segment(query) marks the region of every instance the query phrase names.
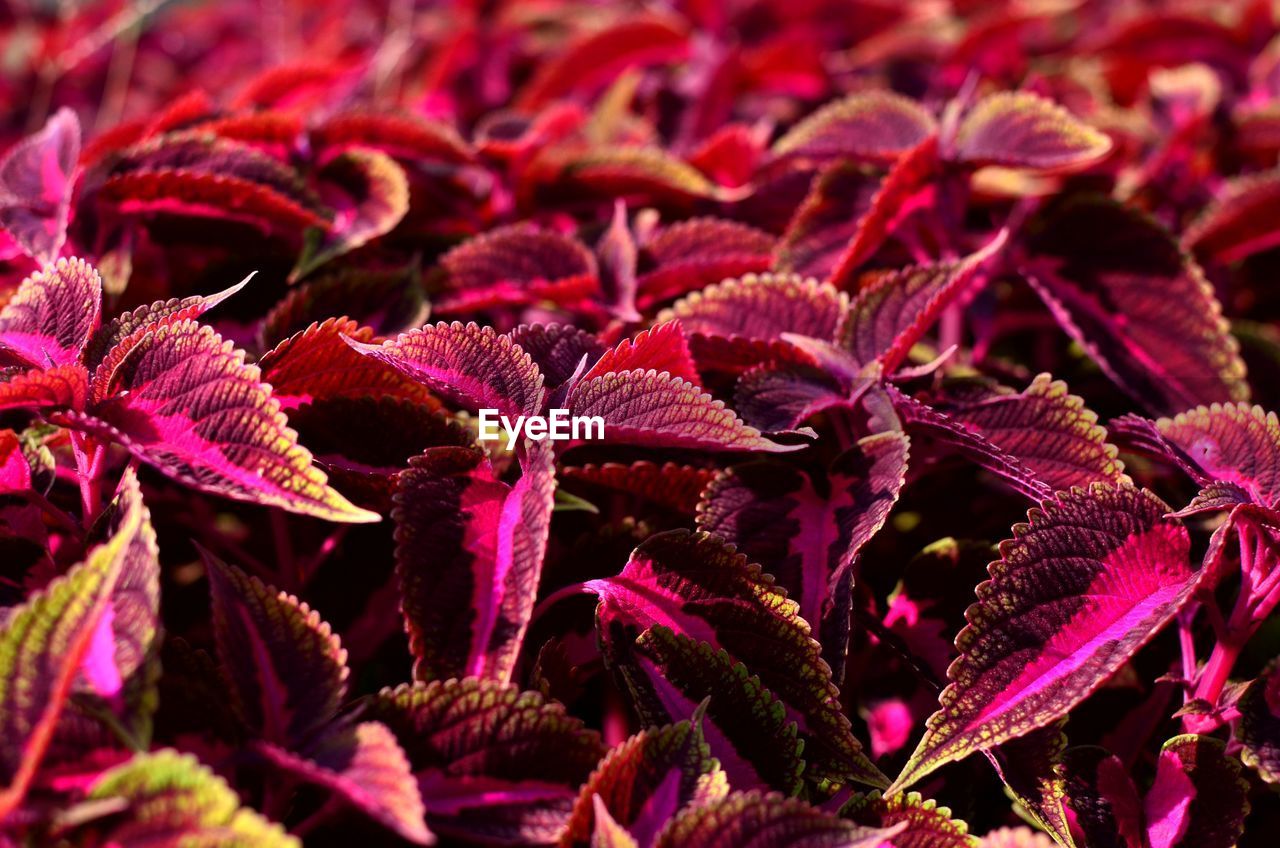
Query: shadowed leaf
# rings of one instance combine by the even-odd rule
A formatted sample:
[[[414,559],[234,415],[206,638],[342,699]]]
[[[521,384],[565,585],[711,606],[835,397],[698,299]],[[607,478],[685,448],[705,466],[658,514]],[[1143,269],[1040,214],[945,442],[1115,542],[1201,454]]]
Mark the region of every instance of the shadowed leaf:
[[[810,806],[802,801],[773,793],[749,791],[732,793],[723,799],[704,805],[690,807],[674,819],[659,837],[655,848],[726,848],[732,846],[750,845],[757,848],[877,848],[897,832],[897,828],[883,829],[863,827]]]

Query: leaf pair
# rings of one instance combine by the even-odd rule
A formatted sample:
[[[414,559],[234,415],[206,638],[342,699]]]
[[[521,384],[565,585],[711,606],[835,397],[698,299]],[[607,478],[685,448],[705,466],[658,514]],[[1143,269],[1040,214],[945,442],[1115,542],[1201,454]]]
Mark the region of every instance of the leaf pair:
[[[631,693],[644,722],[661,725],[691,714],[709,696],[703,732],[732,785],[746,788],[766,785],[793,792],[800,788],[802,775],[816,784],[839,786],[851,780],[882,786],[884,778],[863,754],[844,714],[831,673],[797,606],[761,569],[718,538],[707,534],[672,531],[650,537],[636,549],[623,571],[615,577],[590,581],[585,586],[598,595],[597,628],[607,661]]]
[[[120,444],[138,458],[176,480],[211,493],[338,521],[377,521],[377,515],[358,509],[327,485],[324,474],[312,466],[310,454],[298,444],[269,386],[261,382],[259,369],[244,362],[244,353],[193,319],[240,289],[240,285],[218,294],[157,302],[101,323],[102,286],[98,272],[81,259],[64,259],[26,279],[0,313],[0,354],[24,368],[0,386],[0,408],[38,408],[55,421],[97,439]]]
[[[387,726],[375,721],[358,722],[337,715],[347,692],[346,654],[330,627],[303,602],[205,554],[211,590],[214,637],[235,715],[257,741],[257,750],[271,763],[303,780],[325,787],[346,802],[415,844],[427,844],[434,840],[424,821],[424,808],[404,753]]]
[[[710,450],[789,450],[762,437],[757,430],[742,423],[734,413],[702,390],[682,333],[676,325],[660,325],[600,355],[598,342],[581,331],[556,325],[520,328],[504,336],[489,328],[455,322],[425,326],[378,346],[350,340],[355,350],[393,366],[469,409],[493,409],[510,418],[543,414],[549,408],[566,408],[571,416],[601,417],[606,442]]]

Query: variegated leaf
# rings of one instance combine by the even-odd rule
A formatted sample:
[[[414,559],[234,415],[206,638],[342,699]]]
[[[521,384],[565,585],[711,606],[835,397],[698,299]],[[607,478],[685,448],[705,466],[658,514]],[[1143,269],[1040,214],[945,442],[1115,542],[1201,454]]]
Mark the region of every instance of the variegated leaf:
[[[887,91],[870,91],[856,93],[824,106],[790,129],[773,147],[773,155],[780,157],[801,157],[818,160],[845,158],[888,162],[919,144],[936,133],[936,123],[931,113],[915,101]]]
[[[536,443],[526,456],[520,479],[512,486],[498,479],[483,451],[477,448],[431,447],[400,474],[393,515],[396,525],[396,559],[405,623],[415,660],[414,675],[419,681],[471,676],[510,681],[533,607],[547,542],[555,485],[553,456],[548,443]]]
[[[8,354],[31,366],[42,368],[65,366],[76,362],[98,323],[101,305],[102,283],[97,271],[81,258],[60,259],[53,265],[26,278],[0,313],[0,355]]]
[[[1032,92],[1000,92],[981,99],[961,120],[952,144],[955,158],[970,165],[998,165],[1008,167],[1058,170],[1081,167],[1099,160],[1112,149],[1112,143],[1106,135],[1080,122],[1064,108]]]
[[[21,804],[49,745],[72,690],[82,683],[102,695],[118,695],[123,684],[120,661],[133,662],[135,655],[128,644],[116,645],[115,592],[124,579],[127,587],[144,589],[154,568],[154,538],[134,480],[128,477],[122,490],[119,517],[109,538],[89,551],[88,558],[6,613],[0,633],[0,719],[3,723],[0,765],[4,788],[0,790],[0,820]],[[121,634],[130,626],[127,617],[135,598],[131,590],[121,597]]]
[[[1196,262],[1182,253],[1164,229],[1141,214],[1105,199],[1069,201],[1039,221],[1030,240],[1030,255],[1021,270],[1069,335],[1082,345],[1112,379],[1154,412],[1168,413],[1216,401],[1242,401],[1248,398],[1245,367],[1213,291]]]
[[[965,822],[952,818],[951,810],[913,792],[884,797],[878,790],[867,794],[856,795],[840,808],[840,816],[863,826],[885,828],[902,826],[902,829],[887,838],[884,844],[897,848],[978,848],[979,840],[968,834],[968,827]]]
[[[772,575],[799,604],[799,615],[818,629],[827,662],[835,668],[841,667],[848,640],[852,598],[853,569],[861,548],[881,529],[905,482],[909,441],[903,434],[889,432],[865,437],[834,461],[826,481],[830,495],[820,496],[806,474],[781,463],[766,462],[736,466],[706,487],[698,509],[698,527],[725,539]]]
[[[528,354],[507,336],[498,335],[492,328],[456,322],[450,324],[441,322],[408,332],[381,345],[367,344],[353,340],[348,343],[359,352],[391,365],[413,378],[473,409],[492,408],[512,418],[540,412],[545,395],[544,378]]]
[[[596,620],[603,639],[613,644],[616,656],[623,657],[632,647],[624,643],[645,637],[656,626],[666,627],[716,649],[724,649],[733,660],[742,662],[787,708],[787,718],[796,722],[805,741],[808,778],[840,784],[850,780],[882,786],[883,777],[864,755],[839,704],[839,692],[797,605],[755,564],[713,535],[674,530],[650,537],[636,549],[626,567],[616,577],[591,581],[586,585],[600,597]],[[695,704],[711,692],[683,692]],[[710,716],[715,720],[717,706],[713,700]],[[669,678],[664,685],[681,685]]]
[[[214,639],[227,677],[231,702],[241,720],[258,738],[287,747],[303,748],[315,733],[333,719],[345,696],[347,675],[346,654],[333,630],[305,602],[205,553],[205,562],[211,590]]]
[[[748,845],[759,848],[879,848],[901,828],[867,828],[837,817],[810,806],[802,801],[777,794],[754,791],[732,793],[719,801],[691,807],[672,820],[655,844],[655,848],[725,848]]]
[[[366,703],[368,717],[385,723],[397,736],[416,775],[432,831],[458,840],[505,844],[544,844],[553,842],[563,830],[579,788],[605,752],[597,732],[586,729],[581,721],[566,714],[563,706],[538,694],[497,682],[466,678],[385,689]]]
[[[1207,571],[1190,568],[1188,532],[1174,519],[1166,518],[1169,508],[1150,492],[1129,486],[1096,485],[1062,494],[1031,511],[1029,523],[1014,526],[1014,538],[1001,544],[1001,560],[991,565],[991,579],[977,588],[978,601],[966,614],[969,624],[956,639],[960,655],[947,672],[951,682],[940,698],[941,709],[928,721],[926,734],[893,786],[905,788],[944,764],[995,746],[1057,720],[1095,690],[1174,616],[1199,586]]]
[[[183,483],[219,495],[277,507],[334,521],[363,522],[380,520],[378,515],[359,509],[326,485],[326,476],[311,464],[311,455],[299,445],[268,385],[261,382],[259,368],[244,363],[244,354],[207,327],[185,319],[143,334],[127,358],[115,370],[107,399],[91,408],[92,417],[75,417],[70,424],[126,446],[136,457]]]
[[[693,719],[641,732],[613,748],[583,785],[560,841],[562,848],[588,845],[592,834],[598,825],[598,812],[603,806],[614,823],[624,828],[640,845],[650,845],[667,821],[689,803],[706,803],[716,800],[728,791],[725,779],[703,736],[702,717],[699,713]]]

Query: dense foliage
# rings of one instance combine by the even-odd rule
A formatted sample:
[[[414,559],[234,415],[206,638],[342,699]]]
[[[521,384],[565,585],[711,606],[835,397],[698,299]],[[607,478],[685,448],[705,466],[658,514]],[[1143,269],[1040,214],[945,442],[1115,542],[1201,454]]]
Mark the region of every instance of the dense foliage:
[[[587,2],[17,0],[0,11],[0,397],[0,847],[482,844],[684,848],[821,846],[1221,848],[1274,845],[1280,823],[1280,429],[1280,137],[1280,12],[1269,2],[775,0]],[[516,420],[567,415],[603,423],[595,437],[484,439],[482,409]]]

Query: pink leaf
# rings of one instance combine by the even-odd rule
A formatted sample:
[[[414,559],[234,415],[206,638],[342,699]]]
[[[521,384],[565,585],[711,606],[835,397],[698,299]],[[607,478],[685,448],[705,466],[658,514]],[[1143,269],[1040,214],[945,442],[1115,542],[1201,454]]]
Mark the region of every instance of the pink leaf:
[[[37,133],[21,140],[0,159],[0,225],[9,232],[24,251],[42,265],[53,262],[58,256],[65,240],[81,142],[81,129],[75,113],[64,107],[56,112]]]

